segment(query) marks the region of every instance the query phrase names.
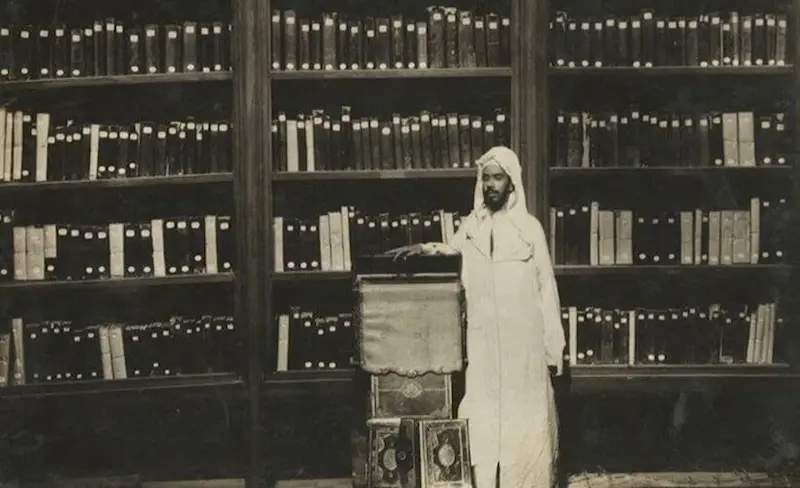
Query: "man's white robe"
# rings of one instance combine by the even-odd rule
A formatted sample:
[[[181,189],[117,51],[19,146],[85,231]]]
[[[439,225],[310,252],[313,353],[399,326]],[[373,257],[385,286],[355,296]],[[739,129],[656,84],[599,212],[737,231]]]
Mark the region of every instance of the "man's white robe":
[[[465,394],[457,416],[469,419],[472,463],[475,467],[475,488],[493,488],[497,466],[501,466],[499,488],[551,488],[555,482],[555,462],[557,454],[557,416],[548,366],[561,363],[565,340],[560,318],[560,302],[546,239],[541,223],[527,212],[519,160],[509,148],[495,147],[480,159],[473,211],[464,221],[450,245],[462,255],[462,277],[467,303],[467,361]],[[483,203],[481,176],[483,166],[494,161],[510,176],[514,189],[504,209],[494,213],[488,212]],[[493,250],[489,239],[493,234]]]

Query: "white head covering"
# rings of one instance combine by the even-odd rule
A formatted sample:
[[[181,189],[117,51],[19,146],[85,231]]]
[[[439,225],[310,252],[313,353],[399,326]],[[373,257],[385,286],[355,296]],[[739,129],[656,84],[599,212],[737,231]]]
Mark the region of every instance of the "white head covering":
[[[526,243],[532,245],[534,241],[536,220],[528,213],[522,177],[522,168],[518,157],[510,148],[502,146],[496,146],[489,150],[476,161],[477,171],[474,195],[472,218],[465,230],[469,234],[476,232],[481,223],[492,214],[484,204],[482,176],[484,167],[491,164],[497,164],[509,177],[513,187],[503,208],[494,214],[495,218],[495,224],[501,224],[496,220],[506,221],[516,230],[519,237]]]
[[[506,146],[494,146],[476,161],[477,175],[474,193],[473,210],[477,213],[485,213],[487,210],[484,203],[482,177],[483,170],[487,165],[494,164],[498,166],[508,175],[513,186],[513,190],[509,195],[503,210],[509,214],[522,213],[528,216],[521,170],[521,164],[516,154]]]

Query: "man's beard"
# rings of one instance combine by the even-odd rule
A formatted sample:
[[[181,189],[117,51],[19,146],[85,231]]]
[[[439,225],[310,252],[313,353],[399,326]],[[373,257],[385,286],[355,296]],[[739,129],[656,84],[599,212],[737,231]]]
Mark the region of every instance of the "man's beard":
[[[508,188],[501,192],[497,192],[486,189],[483,193],[484,204],[485,204],[487,208],[494,212],[501,210],[505,205],[508,200],[509,194],[510,192]]]

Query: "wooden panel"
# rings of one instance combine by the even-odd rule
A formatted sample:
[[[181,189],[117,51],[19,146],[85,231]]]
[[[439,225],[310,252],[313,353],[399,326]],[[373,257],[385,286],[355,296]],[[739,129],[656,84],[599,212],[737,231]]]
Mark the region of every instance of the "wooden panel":
[[[261,486],[263,473],[262,440],[259,435],[261,420],[258,406],[261,384],[261,334],[266,328],[267,307],[265,289],[266,278],[269,274],[266,267],[263,212],[267,209],[264,189],[266,183],[265,152],[269,146],[269,125],[265,126],[264,111],[269,108],[264,96],[269,93],[267,82],[267,62],[269,50],[269,3],[257,0],[233,0],[233,33],[232,44],[234,104],[233,122],[234,134],[234,187],[236,199],[236,213],[238,260],[236,287],[237,292],[236,320],[247,328],[248,358],[248,423],[250,434],[248,486]]]
[[[512,49],[514,77],[512,93],[512,107],[516,128],[514,133],[518,138],[515,146],[522,162],[528,210],[541,221],[547,230],[548,186],[548,167],[547,154],[548,132],[548,100],[547,81],[548,63],[546,46],[548,27],[547,0],[517,0],[514,13],[516,16],[515,29],[512,33]]]

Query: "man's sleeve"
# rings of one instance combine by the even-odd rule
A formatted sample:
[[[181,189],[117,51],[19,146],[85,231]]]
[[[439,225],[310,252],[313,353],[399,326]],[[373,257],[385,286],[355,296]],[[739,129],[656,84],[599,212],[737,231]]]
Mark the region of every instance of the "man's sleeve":
[[[560,299],[554,272],[547,243],[547,239],[542,226],[538,220],[535,219],[534,245],[533,256],[542,304],[545,348],[547,364],[553,366],[559,366],[563,360],[563,352],[566,344],[564,332],[561,320]]]
[[[456,232],[450,242],[446,243],[431,242],[423,244],[423,252],[430,253],[438,253],[448,255],[457,255],[462,253],[463,247],[466,241],[465,226],[463,222],[462,224]]]

